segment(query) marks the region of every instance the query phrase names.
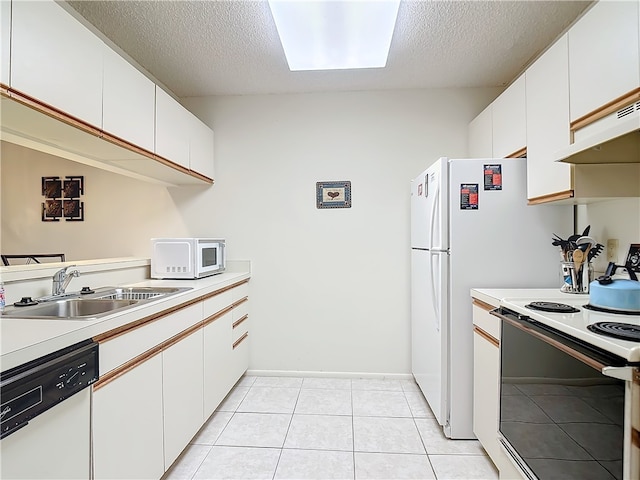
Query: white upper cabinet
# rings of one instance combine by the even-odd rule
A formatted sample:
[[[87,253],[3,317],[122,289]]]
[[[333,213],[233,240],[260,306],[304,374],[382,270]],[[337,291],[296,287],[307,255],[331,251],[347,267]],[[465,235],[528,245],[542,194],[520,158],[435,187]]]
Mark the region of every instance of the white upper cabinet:
[[[568,31],[570,84],[570,121],[575,121],[614,100],[640,87],[640,57],[638,13],[640,2],[633,1],[599,1]]]
[[[108,133],[134,144],[150,152],[154,151],[155,84],[118,54],[105,45],[104,52],[103,118],[103,130]]]
[[[100,128],[102,119],[103,42],[54,1],[13,1],[12,7],[11,67],[10,86],[91,125]]]
[[[168,94],[160,87],[156,86],[156,111],[155,134],[155,153],[160,156],[172,161],[189,170],[189,165],[190,135],[189,130],[192,124],[189,112],[179,103]]]
[[[527,190],[529,199],[572,190],[571,167],[568,163],[554,162],[553,153],[569,145],[570,138],[569,127],[569,72],[567,35],[564,35],[531,66],[526,72],[527,180]]]
[[[475,119],[470,122],[468,131],[469,153],[469,157],[474,158],[493,158],[493,146],[492,141],[493,137],[492,128],[492,105],[488,105]]]
[[[7,0],[0,0],[0,84],[9,85],[10,79],[10,49],[11,27],[11,1]]]
[[[207,177],[213,180],[214,174],[214,134],[212,130],[195,116],[191,114],[190,119],[190,169]]]
[[[492,104],[492,134],[493,142],[492,156],[498,158],[503,158],[511,156],[522,156],[523,150],[527,147],[526,126],[526,121],[525,78],[523,74],[503,92]]]

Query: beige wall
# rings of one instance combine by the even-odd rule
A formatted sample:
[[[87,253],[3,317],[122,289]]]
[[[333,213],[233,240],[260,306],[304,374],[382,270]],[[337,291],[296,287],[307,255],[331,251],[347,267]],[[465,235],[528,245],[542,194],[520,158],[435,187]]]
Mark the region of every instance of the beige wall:
[[[73,251],[76,258],[134,255],[146,255],[150,236],[186,235],[227,237],[229,258],[252,260],[251,305],[251,369],[386,373],[410,373],[409,282],[409,181],[439,156],[466,157],[467,123],[498,95],[500,89],[472,90],[435,90],[251,96],[187,99],[186,105],[215,130],[216,182],[212,188],[164,188],[3,144],[2,156],[2,249],[41,249],[43,238],[51,250]],[[86,221],[78,224],[40,222],[40,177],[44,175],[86,175]],[[318,210],[315,205],[316,181],[351,180],[354,206],[350,209]]]
[[[125,177],[3,141],[0,146],[2,178],[1,206],[2,218],[1,241],[2,253],[14,254],[25,253],[65,253],[68,260],[131,256],[149,256],[149,239],[152,235],[187,234],[188,230],[171,195],[171,189]],[[82,197],[85,209],[85,220],[81,222],[41,222],[41,205],[45,198],[41,194],[41,177],[46,176],[58,176],[62,178],[69,176],[84,175],[85,193]]]

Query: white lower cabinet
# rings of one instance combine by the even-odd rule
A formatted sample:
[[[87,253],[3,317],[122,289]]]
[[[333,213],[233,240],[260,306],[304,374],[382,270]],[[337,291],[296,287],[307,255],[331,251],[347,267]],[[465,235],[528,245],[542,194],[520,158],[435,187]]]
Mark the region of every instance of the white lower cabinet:
[[[142,324],[133,321],[129,330],[119,328],[98,337],[101,359],[101,377],[93,386],[92,433],[93,443],[92,454],[95,479],[158,479],[166,472],[248,367],[248,285],[244,283],[189,302],[184,306],[170,309],[167,315],[160,314]]]
[[[230,366],[232,362],[232,338],[231,334],[232,312],[228,312],[214,318],[208,324],[205,318],[204,337],[204,414],[207,419],[215,410],[227,394],[235,382]]]
[[[500,472],[500,479],[518,479],[522,478],[512,465],[498,439],[499,422],[500,364],[500,320],[496,317],[491,315],[489,311],[498,306],[499,302],[494,305],[490,305],[480,301],[474,300],[473,304],[474,352],[473,393],[473,431],[489,456]]]
[[[162,355],[162,390],[164,421],[164,468],[167,470],[203,424],[203,328],[199,328],[176,343],[163,350]]]
[[[93,468],[95,479],[158,479],[164,474],[163,433],[163,363],[161,354],[157,354],[145,360],[116,378],[93,391],[92,408]]]

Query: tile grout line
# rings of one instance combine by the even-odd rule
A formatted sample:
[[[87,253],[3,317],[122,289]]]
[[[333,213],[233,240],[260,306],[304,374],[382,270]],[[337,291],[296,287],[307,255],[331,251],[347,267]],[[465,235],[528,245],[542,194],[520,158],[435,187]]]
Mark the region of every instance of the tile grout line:
[[[299,399],[302,389],[302,385],[305,379],[301,379],[301,381],[291,415],[283,441],[275,468],[273,473],[272,480],[275,480],[275,478],[281,458],[289,431],[292,423],[295,412]]]

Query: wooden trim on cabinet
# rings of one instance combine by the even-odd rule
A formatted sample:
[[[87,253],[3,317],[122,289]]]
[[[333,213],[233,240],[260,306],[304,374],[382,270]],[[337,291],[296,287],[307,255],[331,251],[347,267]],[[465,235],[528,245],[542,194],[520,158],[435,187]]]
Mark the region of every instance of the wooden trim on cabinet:
[[[246,283],[251,279],[245,279],[211,293],[196,298],[186,302],[129,323],[103,333],[93,337],[94,342],[102,343],[111,340],[131,331],[144,326],[152,322],[159,320],[164,317],[202,301]],[[229,310],[248,300],[248,296],[237,301],[227,308]],[[210,323],[216,319],[211,317],[205,320],[206,324]],[[213,316],[226,314],[225,309],[213,315]]]
[[[573,144],[573,133],[578,130],[587,126],[603,118],[616,111],[640,100],[640,87],[639,87],[609,102],[587,114],[569,123],[572,136],[571,140]]]
[[[98,137],[120,147],[160,163],[181,173],[213,185],[214,180],[202,174],[192,170],[111,134],[101,129],[41,101],[36,98],[8,86],[2,85],[2,94],[30,108],[71,126],[91,135]]]
[[[92,386],[94,391],[98,390],[112,381],[125,374],[151,358],[161,353],[162,351],[162,345],[158,345],[126,362],[118,367],[101,376]]]
[[[472,304],[488,312],[496,308],[496,307],[480,300],[473,298],[472,300]]]
[[[223,288],[210,293],[203,296],[201,300],[206,300],[213,297],[223,293],[234,288],[249,282],[250,279],[245,279],[243,280]]]
[[[100,137],[102,136],[102,131],[98,128],[84,121],[72,116],[65,112],[43,102],[37,99],[12,88],[8,88],[9,98],[10,98],[30,108],[78,129],[93,136]]]
[[[249,316],[250,315],[246,314],[232,324],[232,329],[234,329],[237,327],[246,320],[247,320]]]
[[[564,191],[558,192],[551,194],[545,195],[528,199],[528,205],[536,205],[555,201],[568,199],[573,198],[575,194],[573,190],[568,190]]]
[[[200,302],[202,298],[198,298],[156,313],[113,329],[93,337],[93,341],[100,343],[103,343],[116,338],[124,334],[147,325],[163,318],[178,311],[186,308]]]
[[[189,327],[181,332],[166,340],[161,344],[163,350],[168,348],[179,342],[185,338],[198,331],[202,329],[203,325],[203,321],[200,321],[195,324]]]
[[[240,343],[244,341],[248,336],[249,335],[248,332],[245,332],[240,338],[233,343],[232,348],[233,349],[234,349],[241,344]]]
[[[640,448],[640,433],[637,429],[633,428],[631,430],[631,443],[635,446]]]
[[[231,305],[221,310],[210,316],[203,321],[203,326],[205,327],[233,310],[233,305]]]
[[[499,340],[498,340],[494,337],[480,328],[474,325],[473,330],[476,333],[496,347],[499,347]]]
[[[526,157],[527,153],[527,148],[525,147],[522,148],[506,156],[505,158],[521,158]]]

